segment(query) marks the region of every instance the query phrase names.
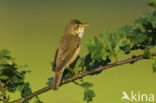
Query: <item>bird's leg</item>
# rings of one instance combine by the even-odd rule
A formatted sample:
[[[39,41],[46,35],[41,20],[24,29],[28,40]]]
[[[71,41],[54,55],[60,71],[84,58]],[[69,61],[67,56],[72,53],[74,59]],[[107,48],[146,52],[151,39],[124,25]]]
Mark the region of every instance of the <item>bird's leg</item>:
[[[69,70],[75,74],[75,76],[78,76],[78,73],[68,66],[68,70]]]

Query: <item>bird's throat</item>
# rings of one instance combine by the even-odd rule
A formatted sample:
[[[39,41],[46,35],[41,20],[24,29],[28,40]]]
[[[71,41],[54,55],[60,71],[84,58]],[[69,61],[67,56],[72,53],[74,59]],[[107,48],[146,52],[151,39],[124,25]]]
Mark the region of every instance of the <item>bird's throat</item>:
[[[84,30],[80,32],[78,36],[80,39],[81,39],[84,33]]]

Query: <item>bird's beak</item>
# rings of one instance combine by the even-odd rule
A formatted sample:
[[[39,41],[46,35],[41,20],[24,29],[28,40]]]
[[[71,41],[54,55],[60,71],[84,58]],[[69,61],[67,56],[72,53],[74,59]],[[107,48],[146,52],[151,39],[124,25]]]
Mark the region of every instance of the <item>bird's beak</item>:
[[[79,26],[84,27],[88,27],[90,25],[86,24],[82,24]]]

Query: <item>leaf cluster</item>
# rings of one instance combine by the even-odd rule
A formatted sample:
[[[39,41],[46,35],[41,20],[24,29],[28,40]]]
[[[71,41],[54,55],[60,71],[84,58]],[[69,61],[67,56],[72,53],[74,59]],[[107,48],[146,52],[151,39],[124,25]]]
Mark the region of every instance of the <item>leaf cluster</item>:
[[[93,97],[95,97],[95,95],[94,91],[89,88],[93,87],[93,84],[88,82],[85,82],[79,85],[84,89],[84,99],[83,97],[84,101],[86,101],[88,103],[93,101]]]
[[[126,25],[118,29],[114,32],[109,32],[106,30],[102,33],[87,42],[88,53],[87,55],[83,57],[79,57],[74,64],[75,65],[71,68],[73,69],[77,68],[79,72],[82,72],[89,71],[98,67],[107,65],[108,64],[114,60],[111,58],[115,58],[116,62],[118,62],[118,55],[123,52],[125,55],[129,55],[130,53],[134,51],[139,50],[143,51],[143,55],[142,53],[143,58],[147,59],[151,59],[152,58],[151,49],[156,46],[156,11],[152,11],[154,12],[148,12],[144,14],[144,17],[141,17],[135,20],[134,21],[133,25]],[[88,102],[92,101],[92,97],[96,96],[95,95],[93,91],[89,89],[92,85],[88,83],[85,82],[80,85],[85,89],[84,92],[84,100]],[[150,6],[156,7],[156,3],[154,0],[150,0],[149,3]],[[152,64],[153,70],[154,73],[156,70],[156,62],[154,59]],[[73,75],[68,76],[75,76],[71,72],[67,70],[65,74],[64,74],[67,79],[69,77],[65,75],[67,74],[70,73]],[[90,74],[92,75],[101,73],[99,72],[98,73]],[[134,57],[133,55],[132,59]]]
[[[104,61],[107,58],[115,57],[115,58],[117,62],[117,55],[122,51],[126,54],[128,54],[135,50],[144,50],[146,57],[147,58],[151,56],[149,51],[150,51],[151,47],[152,49],[156,44],[156,11],[151,12],[153,13],[145,13],[145,17],[141,17],[135,20],[133,25],[126,25],[118,29],[114,32],[110,33],[109,32],[105,30],[104,33],[99,34],[99,36],[94,38],[94,39],[89,41],[87,44],[88,50],[91,54],[91,58],[95,60],[103,59]]]
[[[20,66],[15,63],[15,59],[10,56],[10,52],[6,49],[2,49],[4,50],[0,50],[0,81],[1,85],[3,82],[4,86],[5,91],[6,90],[5,92],[9,91],[7,92],[11,93],[15,93],[15,91],[20,91],[21,93],[21,97],[24,97],[32,93],[31,90],[30,86],[28,82],[25,82],[25,77],[26,73],[27,73],[31,72],[28,70],[24,70],[25,67],[28,67],[26,65],[22,66]]]

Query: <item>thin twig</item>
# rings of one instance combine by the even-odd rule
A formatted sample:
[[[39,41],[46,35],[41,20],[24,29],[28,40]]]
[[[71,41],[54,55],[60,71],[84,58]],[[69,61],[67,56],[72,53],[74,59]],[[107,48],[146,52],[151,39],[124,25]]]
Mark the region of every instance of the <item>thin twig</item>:
[[[116,62],[118,62],[117,55],[116,54],[114,55]]]
[[[107,69],[117,66],[133,62],[138,61],[144,59],[142,56],[136,56],[138,57],[128,59],[126,60],[120,61],[115,63],[109,64],[105,66],[93,69],[89,71],[84,72],[78,75],[79,76],[74,76],[70,78],[68,78],[62,81],[62,85],[65,84],[70,83],[68,82],[72,82],[78,79],[91,74],[101,71]],[[28,96],[27,96],[23,98],[21,98],[17,100],[10,102],[13,103],[22,103],[34,97],[35,96],[39,95],[50,90],[51,90],[51,86],[46,86],[48,87],[45,87],[41,89],[36,91]],[[155,52],[151,54],[153,55],[151,56],[156,56],[156,52]]]
[[[74,81],[73,82],[74,84],[79,85],[80,85],[80,84]]]

